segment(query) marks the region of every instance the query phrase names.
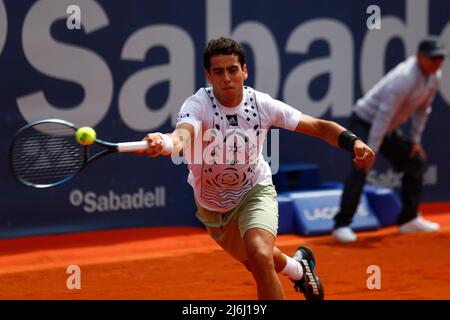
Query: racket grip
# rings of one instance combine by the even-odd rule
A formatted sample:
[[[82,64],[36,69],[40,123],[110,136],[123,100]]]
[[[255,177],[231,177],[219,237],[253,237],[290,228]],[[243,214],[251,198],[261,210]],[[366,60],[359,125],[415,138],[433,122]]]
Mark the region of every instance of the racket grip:
[[[146,141],[139,141],[135,142],[125,142],[119,143],[117,144],[117,148],[118,152],[128,152],[143,151],[147,149],[148,147],[148,142]]]

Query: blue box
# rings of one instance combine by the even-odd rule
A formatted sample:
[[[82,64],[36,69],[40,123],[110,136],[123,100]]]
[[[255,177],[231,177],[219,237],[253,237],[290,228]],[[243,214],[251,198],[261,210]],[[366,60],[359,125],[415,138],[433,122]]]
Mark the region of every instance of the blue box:
[[[298,190],[305,190],[318,188],[320,184],[319,166],[317,164],[298,162],[294,162],[296,163],[281,164],[278,171],[276,175],[273,176],[273,182],[278,192],[282,192]]]
[[[334,217],[338,212],[342,193],[342,189],[332,189],[328,190],[308,191],[287,192],[282,195],[288,197],[292,200],[294,210],[296,233],[303,235],[313,235],[330,233],[333,229],[334,225]],[[350,226],[353,230],[358,231],[376,229],[380,226],[378,219],[369,207],[367,197],[363,194],[356,213]]]
[[[278,210],[279,214],[278,225],[278,234],[292,234],[296,233],[295,210],[293,206],[292,200],[288,197],[281,195],[277,196],[278,204]]]
[[[389,226],[397,224],[397,218],[399,214],[402,207],[401,201],[395,191],[389,188],[384,188],[369,186],[364,187],[364,192],[367,197],[370,206],[374,212],[382,226]]]

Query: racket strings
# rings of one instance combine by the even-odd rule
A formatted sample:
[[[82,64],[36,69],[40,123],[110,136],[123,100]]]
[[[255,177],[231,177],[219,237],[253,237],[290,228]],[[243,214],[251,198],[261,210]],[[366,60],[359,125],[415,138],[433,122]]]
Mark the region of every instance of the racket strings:
[[[22,180],[34,185],[47,185],[56,183],[78,172],[83,166],[85,159],[85,148],[76,142],[74,136],[74,129],[61,124],[49,123],[44,123],[25,130],[19,135],[15,139],[13,148],[12,165],[16,175]]]

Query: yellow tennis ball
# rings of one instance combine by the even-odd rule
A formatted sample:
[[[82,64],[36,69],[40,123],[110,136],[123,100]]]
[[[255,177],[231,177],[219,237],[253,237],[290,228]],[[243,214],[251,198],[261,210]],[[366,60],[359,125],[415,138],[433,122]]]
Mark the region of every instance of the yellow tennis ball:
[[[75,136],[77,142],[82,145],[90,145],[94,143],[96,139],[96,133],[94,129],[90,127],[81,127],[76,131]]]

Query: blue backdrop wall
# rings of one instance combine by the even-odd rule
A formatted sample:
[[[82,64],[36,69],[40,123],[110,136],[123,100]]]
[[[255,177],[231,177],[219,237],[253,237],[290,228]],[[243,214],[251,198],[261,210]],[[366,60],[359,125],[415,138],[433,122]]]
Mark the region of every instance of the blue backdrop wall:
[[[192,190],[186,181],[188,170],[184,165],[175,166],[167,159],[153,159],[131,155],[117,155],[95,163],[71,182],[54,189],[35,190],[19,185],[9,173],[7,157],[9,143],[15,131],[27,123],[46,118],[63,118],[76,124],[94,126],[99,136],[114,141],[140,140],[148,131],[172,131],[176,114],[184,99],[205,84],[202,67],[202,51],[208,39],[222,35],[231,36],[243,42],[248,51],[249,85],[283,100],[307,114],[333,120],[346,126],[352,104],[386,72],[416,50],[418,40],[428,33],[439,34],[450,48],[450,2],[446,0],[422,0],[368,1],[364,0],[268,1],[197,0],[183,1],[170,0],[100,1],[50,0],[32,1],[0,0],[0,198],[0,237],[4,237],[134,226],[197,226]],[[441,87],[422,141],[429,155],[424,194],[424,201],[450,201],[450,156],[447,125],[450,118],[450,65],[445,63]],[[305,161],[319,163],[322,180],[342,181],[349,168],[347,154],[315,139],[283,131],[280,135],[279,162]],[[369,183],[397,188],[401,178],[380,158],[369,176]],[[378,5],[382,19],[378,29],[370,28],[377,14],[370,5]],[[70,28],[77,25],[76,14],[80,17],[81,29]]]

